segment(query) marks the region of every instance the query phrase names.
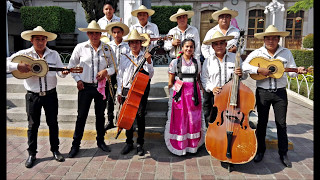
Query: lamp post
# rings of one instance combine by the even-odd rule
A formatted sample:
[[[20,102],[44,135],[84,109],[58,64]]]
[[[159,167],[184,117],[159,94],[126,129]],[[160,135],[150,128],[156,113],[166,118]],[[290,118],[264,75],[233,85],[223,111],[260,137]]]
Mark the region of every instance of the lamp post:
[[[275,25],[275,13],[280,10],[283,12],[285,11],[284,4],[279,3],[277,0],[271,0],[273,1],[269,3],[265,8],[265,9],[264,13],[267,14],[268,14],[269,11],[272,15],[273,16],[272,25]]]

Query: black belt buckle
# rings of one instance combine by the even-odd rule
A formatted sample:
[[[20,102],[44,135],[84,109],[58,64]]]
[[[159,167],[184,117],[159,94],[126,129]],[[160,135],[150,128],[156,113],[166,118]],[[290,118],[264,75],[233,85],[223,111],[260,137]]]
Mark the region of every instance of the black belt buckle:
[[[41,91],[40,93],[39,91],[39,96],[46,96],[46,92]]]

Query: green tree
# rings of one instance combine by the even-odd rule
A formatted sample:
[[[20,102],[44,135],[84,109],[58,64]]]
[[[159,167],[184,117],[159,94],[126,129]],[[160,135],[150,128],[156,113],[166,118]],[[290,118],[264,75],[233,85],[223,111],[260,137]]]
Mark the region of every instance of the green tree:
[[[313,8],[313,0],[300,0],[297,2],[287,10],[289,11],[287,12],[291,13],[295,13],[301,10],[310,10],[308,9]]]
[[[116,12],[117,8],[117,6],[118,0],[80,0],[82,7],[84,8],[87,22],[89,23],[93,20],[97,20],[104,16],[103,11],[103,7],[106,2],[109,1],[113,3],[113,6]]]

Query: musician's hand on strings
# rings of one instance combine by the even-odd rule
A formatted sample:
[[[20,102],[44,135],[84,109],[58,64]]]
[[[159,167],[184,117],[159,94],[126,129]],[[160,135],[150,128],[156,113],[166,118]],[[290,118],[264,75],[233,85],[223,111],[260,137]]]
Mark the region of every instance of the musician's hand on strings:
[[[84,85],[82,81],[80,79],[77,83],[77,87],[79,91],[83,89],[84,89]]]
[[[231,52],[236,53],[237,49],[237,47],[233,45],[231,48],[230,47],[228,51]]]
[[[220,87],[215,87],[212,91],[214,95],[216,95],[220,93],[222,88]]]
[[[62,71],[62,74],[66,75],[70,73],[71,72],[67,70],[63,70],[65,71]],[[67,67],[63,67],[66,69],[67,69]]]
[[[120,95],[117,96],[117,102],[118,100],[119,104],[122,104],[122,96]]]
[[[96,78],[99,82],[100,81],[104,79],[106,76],[107,78],[108,73],[107,70],[103,69],[105,70],[101,70],[101,71],[97,73]]]
[[[174,39],[176,40],[173,40],[172,45],[175,46],[180,46],[181,42],[182,41],[178,39]]]
[[[144,57],[145,57],[148,63],[151,64],[151,54],[148,52],[146,52]]]
[[[264,76],[268,76],[272,73],[271,72],[269,69],[265,68],[263,68],[259,67],[257,72],[259,73],[257,74],[260,74]]]
[[[305,67],[299,67],[297,68],[298,70],[297,74],[298,73],[299,74],[303,74],[307,73],[307,69],[306,71]]]
[[[27,73],[27,72],[31,71],[31,66],[28,64],[22,62],[20,63],[19,63],[17,68],[18,70],[19,71],[23,73]]]
[[[234,72],[236,72],[234,73],[240,77],[242,77],[242,71],[240,67],[236,68]]]

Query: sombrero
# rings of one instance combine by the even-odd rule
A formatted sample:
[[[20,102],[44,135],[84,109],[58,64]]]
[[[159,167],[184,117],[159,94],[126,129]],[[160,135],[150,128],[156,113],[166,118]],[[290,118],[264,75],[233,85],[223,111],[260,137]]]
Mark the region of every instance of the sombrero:
[[[188,19],[192,17],[193,15],[194,17],[194,11],[186,11],[183,9],[179,8],[177,12],[178,13],[173,14],[169,19],[171,20],[169,21],[176,22],[177,22],[177,17],[183,15],[187,15],[188,17]]]
[[[155,12],[155,11],[151,9],[147,9],[144,5],[141,5],[139,8],[131,12],[132,16],[138,17],[137,16],[137,14],[140,12],[147,12],[149,16],[152,16]]]
[[[289,35],[291,33],[287,31],[280,31],[273,25],[269,25],[267,29],[266,28],[265,32],[260,33],[256,33],[255,32],[254,37],[258,39],[262,39],[266,36],[278,36],[285,37]]]
[[[204,41],[203,44],[207,45],[211,45],[213,41],[214,42],[224,40],[228,41],[234,38],[234,36],[225,36],[221,33],[218,31],[216,31],[211,38],[211,39]]]
[[[147,40],[147,39],[140,35],[136,29],[133,29],[128,36],[129,37],[125,40],[122,41],[127,42],[136,40],[139,40],[143,42]]]
[[[231,15],[231,19],[236,17],[237,15],[238,17],[238,12],[234,10],[231,10],[226,7],[225,7],[221,10],[219,10],[213,13],[212,12],[212,17],[214,20],[218,20],[218,17],[223,14],[229,14]]]
[[[112,35],[112,28],[114,27],[118,27],[122,28],[124,32],[123,35],[124,36],[126,36],[129,32],[129,28],[126,24],[119,22],[113,22],[109,24],[104,28],[107,30],[108,34]]]
[[[21,36],[24,40],[31,41],[31,37],[34,35],[40,35],[45,36],[47,37],[47,41],[51,41],[56,39],[57,37],[57,35],[53,33],[45,31],[41,26],[38,26],[32,30],[23,31],[21,34]]]
[[[105,30],[101,29],[98,23],[94,20],[92,20],[88,25],[88,27],[86,28],[78,28],[80,31],[85,32],[108,32]]]

